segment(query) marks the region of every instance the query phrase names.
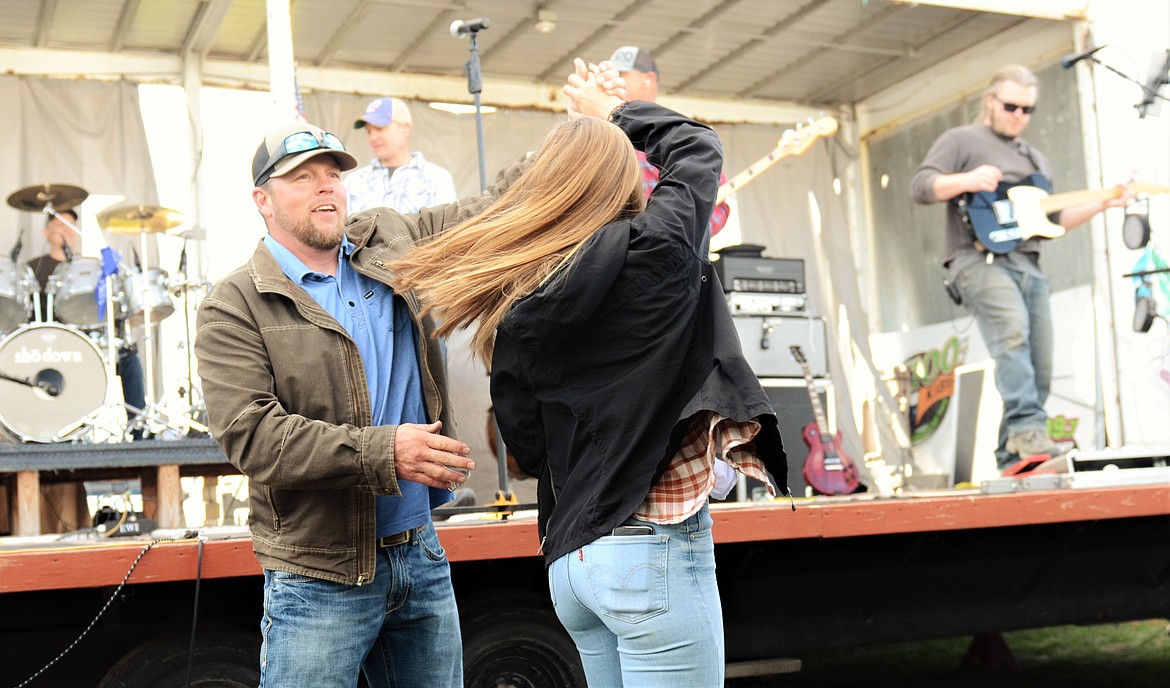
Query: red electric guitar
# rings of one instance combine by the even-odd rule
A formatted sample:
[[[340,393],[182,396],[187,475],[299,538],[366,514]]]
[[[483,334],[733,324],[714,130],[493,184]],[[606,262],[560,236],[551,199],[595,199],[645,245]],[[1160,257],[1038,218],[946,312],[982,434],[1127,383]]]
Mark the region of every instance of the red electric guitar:
[[[830,434],[825,413],[806,359],[800,347],[793,344],[790,348],[791,355],[802,368],[815,420],[803,429],[802,436],[810,451],[803,467],[803,476],[806,482],[817,494],[826,495],[850,494],[857,491],[859,486],[858,470],[841,446],[841,433]]]

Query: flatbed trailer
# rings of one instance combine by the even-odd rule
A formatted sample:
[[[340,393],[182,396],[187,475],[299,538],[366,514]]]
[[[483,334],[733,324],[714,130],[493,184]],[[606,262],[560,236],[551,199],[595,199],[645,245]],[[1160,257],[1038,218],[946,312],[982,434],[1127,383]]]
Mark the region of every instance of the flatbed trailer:
[[[896,496],[821,497],[765,503],[729,503],[714,506],[717,569],[724,610],[729,676],[823,649],[967,635],[977,636],[1027,628],[1170,617],[1170,479],[1152,484],[1021,490],[989,495],[973,488]],[[80,643],[28,686],[185,686],[193,616],[198,620],[191,680],[206,679],[209,686],[255,686],[262,579],[245,529],[204,530],[206,538],[161,542],[142,555],[149,541],[46,542],[44,538],[0,538],[0,684],[17,685],[49,662],[85,629],[141,557],[108,610]],[[505,520],[446,521],[436,525],[450,561],[462,618],[467,686],[583,687],[576,651],[551,611],[533,516],[519,513]]]

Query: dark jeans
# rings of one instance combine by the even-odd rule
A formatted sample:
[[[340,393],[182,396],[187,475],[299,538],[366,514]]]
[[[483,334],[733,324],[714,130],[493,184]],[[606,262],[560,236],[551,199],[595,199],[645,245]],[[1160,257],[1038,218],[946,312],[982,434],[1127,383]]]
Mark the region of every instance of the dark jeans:
[[[145,405],[145,381],[142,363],[136,351],[131,348],[120,348],[118,354],[118,360],[116,364],[116,373],[120,377],[125,403],[138,409],[143,409]],[[142,429],[136,429],[131,433],[135,439],[140,439],[142,435]],[[128,419],[132,421],[139,415],[133,411],[127,410]]]

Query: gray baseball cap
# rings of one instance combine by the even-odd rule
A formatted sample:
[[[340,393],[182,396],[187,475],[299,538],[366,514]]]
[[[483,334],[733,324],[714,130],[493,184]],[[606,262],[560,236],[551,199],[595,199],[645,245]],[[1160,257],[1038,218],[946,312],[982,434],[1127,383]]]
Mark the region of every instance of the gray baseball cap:
[[[261,186],[271,178],[284,175],[315,156],[323,154],[332,155],[342,171],[353,169],[358,165],[356,158],[346,151],[340,139],[334,135],[306,122],[294,121],[269,132],[259,146],[253,160],[252,171],[255,186]]]

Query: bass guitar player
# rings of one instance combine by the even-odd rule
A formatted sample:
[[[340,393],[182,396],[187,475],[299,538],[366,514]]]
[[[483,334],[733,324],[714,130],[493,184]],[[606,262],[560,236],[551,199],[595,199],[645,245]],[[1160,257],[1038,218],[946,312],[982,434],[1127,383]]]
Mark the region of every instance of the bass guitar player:
[[[1028,68],[1010,64],[996,71],[982,95],[982,112],[977,123],[949,129],[936,139],[910,181],[912,198],[919,204],[946,203],[946,238],[943,262],[952,296],[971,311],[995,364],[995,381],[1004,405],[996,454],[997,465],[1002,472],[1028,455],[1060,455],[1062,448],[1048,436],[1045,406],[1050,387],[1053,364],[1053,340],[1049,280],[1040,267],[1041,238],[1027,238],[1010,247],[997,245],[994,252],[978,240],[965,209],[974,194],[996,192],[1002,181],[1011,185],[1037,174],[1050,181],[1054,174],[1047,158],[1022,136],[1034,117],[1040,115],[1037,78]],[[1125,184],[1113,192],[1055,212],[1048,219],[1068,230],[1109,208],[1122,207],[1133,199],[1133,187]],[[1061,126],[1062,119],[1054,115],[1046,122],[1051,127]]]

